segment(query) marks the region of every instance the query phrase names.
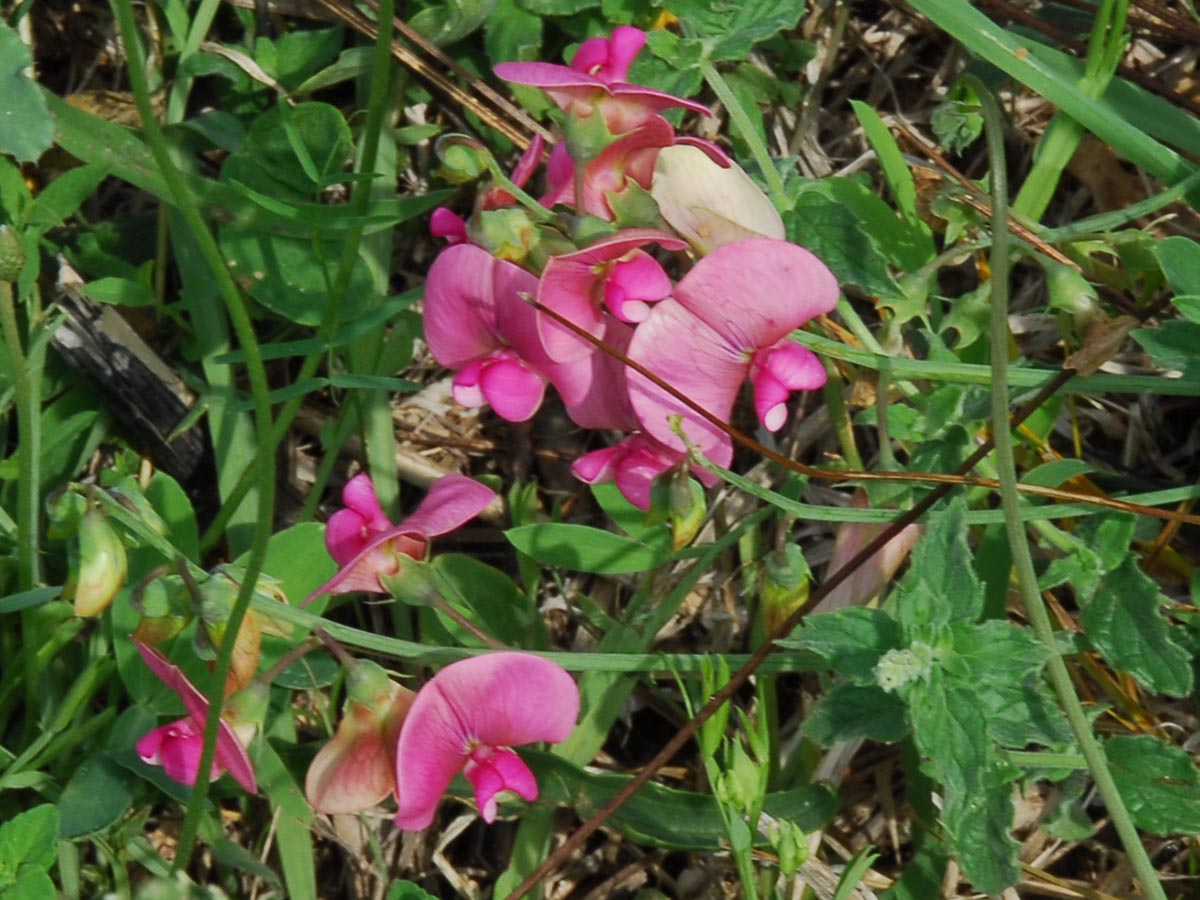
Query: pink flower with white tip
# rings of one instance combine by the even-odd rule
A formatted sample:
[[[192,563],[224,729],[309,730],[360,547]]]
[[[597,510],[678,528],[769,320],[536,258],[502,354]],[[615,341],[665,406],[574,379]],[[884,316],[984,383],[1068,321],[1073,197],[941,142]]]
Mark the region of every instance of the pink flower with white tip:
[[[602,333],[607,313],[628,324],[640,322],[649,316],[651,303],[664,299],[671,293],[672,283],[662,266],[643,247],[654,242],[669,250],[683,250],[687,243],[670,234],[652,229],[627,229],[597,241],[576,252],[553,257],[547,263],[538,285],[538,301],[590,334],[598,336]],[[540,316],[538,324],[547,355],[560,362],[571,361],[598,351],[592,345],[546,316]]]
[[[332,578],[305,599],[303,606],[322,595],[351,592],[386,593],[380,579],[397,573],[407,559],[422,559],[427,553],[431,538],[452,531],[482,512],[497,496],[491,489],[467,477],[453,474],[444,476],[432,485],[427,494],[408,518],[393,526],[383,514],[368,476],[359,474],[347,484],[342,497],[348,508],[332,515],[326,527],[326,546],[340,569]]]
[[[612,481],[629,502],[643,510],[649,510],[653,483],[658,477],[684,463],[687,458],[686,454],[667,447],[639,432],[628,436],[614,446],[590,452],[576,459],[571,468],[572,473],[581,481],[590,484]],[[731,462],[732,447],[727,444],[713,448],[709,458],[717,465],[726,466]],[[692,472],[704,485],[711,487],[719,481],[719,477],[707,470],[693,465]]]
[[[136,751],[144,763],[163,767],[164,772],[173,780],[189,786],[194,785],[198,775],[203,742],[204,725],[209,711],[209,701],[187,678],[180,669],[168,661],[160,651],[146,644],[135,642],[135,647],[149,668],[182,699],[188,716],[152,730],[137,742]],[[248,792],[257,793],[257,785],[253,769],[239,733],[226,718],[220,720],[215,757],[208,777],[214,781],[227,771]],[[252,735],[254,725],[242,729],[248,732]]]
[[[809,251],[784,241],[760,238],[725,244],[704,257],[676,286],[671,297],[656,304],[647,320],[639,325],[630,344],[629,356],[722,421],[727,422],[743,381],[748,377],[753,384],[757,414],[766,428],[777,431],[786,419],[786,402],[792,390],[811,390],[823,385],[827,375],[816,356],[787,337],[792,331],[834,308],[840,292],[833,274]],[[724,431],[632,369],[627,376],[633,410],[646,433],[668,447],[684,452],[689,441],[710,458],[730,443]],[[674,433],[677,416],[687,440]]]
[[[464,659],[445,667],[418,691],[401,729],[396,759],[398,808],[396,823],[402,830],[422,830],[432,823],[441,797],[460,770],[473,787],[480,816],[489,823],[496,819],[498,794],[508,789],[529,802],[538,798],[538,786],[533,773],[512,747],[535,742],[557,743],[566,739],[574,728],[580,707],[579,691],[569,674],[553,662],[531,654],[504,652]]]

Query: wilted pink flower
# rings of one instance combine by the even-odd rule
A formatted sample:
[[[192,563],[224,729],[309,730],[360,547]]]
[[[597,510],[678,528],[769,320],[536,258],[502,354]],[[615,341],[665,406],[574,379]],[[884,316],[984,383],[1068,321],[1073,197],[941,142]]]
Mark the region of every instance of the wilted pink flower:
[[[528,654],[504,652],[469,658],[445,667],[419,691],[402,726],[397,752],[398,800],[397,826],[406,830],[422,830],[432,822],[441,796],[459,770],[473,786],[480,814],[487,823],[496,819],[498,792],[510,789],[528,801],[535,800],[539,792],[533,773],[511,747],[541,741],[555,743],[566,739],[575,725],[580,703],[578,689],[567,672],[551,661]]]
[[[151,670],[181,698],[187,711],[185,718],[151,730],[136,743],[136,751],[144,763],[162,766],[169,778],[186,785],[194,785],[198,775],[203,742],[203,731],[209,708],[208,700],[191,683],[179,668],[169,662],[159,650],[135,641],[135,647]],[[215,780],[226,771],[248,792],[257,793],[256,779],[247,753],[233,726],[224,717],[220,722],[215,756],[210,772],[210,780]]]
[[[408,518],[394,526],[379,514],[379,518],[365,518],[363,510],[373,513],[379,506],[367,476],[358,476],[347,485],[348,492],[354,484],[353,493],[358,508],[336,513],[328,522],[326,534],[327,547],[340,568],[333,578],[306,598],[305,604],[324,594],[353,592],[386,593],[379,579],[397,573],[406,559],[419,559],[425,556],[431,538],[451,531],[477,515],[495,499],[495,492],[466,476],[451,474],[442,477],[431,486],[426,496]],[[355,513],[340,518],[342,512]]]
[[[914,523],[904,528],[823,598],[822,610],[833,610],[849,606],[866,604],[886,586],[904,561],[924,530],[922,524]],[[840,570],[883,531],[886,525],[881,523],[845,522],[838,527],[832,557],[826,570],[827,576]],[[869,508],[869,498],[865,492],[859,491],[854,494],[851,505],[856,508]]]
[[[632,324],[648,318],[651,304],[671,294],[672,284],[662,265],[640,248],[652,242],[670,250],[680,250],[686,247],[685,242],[665,232],[648,229],[628,229],[601,239],[579,251],[553,257],[547,262],[538,286],[538,301],[563,316],[590,334],[599,336],[604,329],[605,309],[619,320]],[[546,354],[556,361],[565,362],[597,352],[589,343],[543,315],[538,322]]]
[[[379,665],[359,660],[349,675],[349,698],[335,735],[315,756],[306,775],[305,794],[314,809],[327,814],[347,814],[367,809],[379,803],[396,788],[395,761],[399,730],[415,696],[414,692],[392,683]]]
[[[655,160],[651,191],[663,218],[702,255],[728,243],[755,237],[785,239],[785,227],[778,210],[742,169],[728,161],[720,163],[699,147],[677,145],[660,150]]]
[[[685,108],[707,115],[708,109],[700,104],[645,87],[625,83],[629,67],[645,41],[645,32],[628,26],[618,26],[610,39],[594,38],[582,43],[569,66],[540,62],[510,62],[497,65],[494,70],[499,77],[510,82],[540,88],[566,113],[579,119],[589,119],[598,114],[610,135],[615,136],[627,133],[669,108]]]
[[[809,350],[788,340],[788,334],[816,316],[833,310],[840,292],[832,273],[809,251],[784,241],[752,239],[724,245],[705,257],[677,284],[671,297],[656,304],[647,320],[637,327],[628,355],[726,423],[742,383],[749,376],[754,388],[756,410],[765,427],[776,431],[786,419],[786,401],[791,391],[823,386],[826,376],[820,361]],[[633,410],[646,433],[668,447],[682,452],[688,446],[675,432],[671,420],[679,415],[686,438],[708,456],[729,443],[728,437],[713,424],[633,370],[627,376]]]
[[[639,432],[628,436],[614,446],[590,452],[576,459],[571,468],[572,473],[583,482],[591,484],[613,481],[626,499],[641,510],[649,509],[653,483],[656,478],[684,462],[687,454],[667,447]],[[731,446],[727,444],[712,449],[716,465],[727,466],[731,459]],[[719,480],[716,475],[701,467],[693,467],[693,474],[704,484],[711,487]]]

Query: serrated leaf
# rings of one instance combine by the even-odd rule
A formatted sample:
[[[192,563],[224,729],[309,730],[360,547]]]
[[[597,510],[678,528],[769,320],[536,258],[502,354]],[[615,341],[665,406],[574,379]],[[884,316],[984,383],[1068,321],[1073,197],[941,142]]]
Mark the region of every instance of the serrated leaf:
[[[888,651],[901,646],[901,634],[897,623],[882,610],[853,607],[828,613],[820,613],[807,617],[802,625],[788,637],[776,642],[781,646],[813,652],[826,661],[830,667],[854,683],[863,686],[873,686],[876,682],[874,670],[881,656]]]
[[[906,704],[896,695],[874,686],[864,686],[844,683],[836,685],[822,697],[804,723],[803,734],[818,744],[826,747],[860,737],[886,743],[898,741],[908,732]]]
[[[15,816],[0,827],[0,870],[15,873],[23,866],[41,870],[48,870],[56,858],[55,845],[59,835],[59,812],[53,804],[44,804],[32,808]]]
[[[669,7],[672,14],[686,21],[697,33],[706,46],[707,55],[710,60],[744,60],[754,46],[781,31],[795,27],[805,6],[790,0],[744,0],[738,3],[732,3],[725,0],[674,0]]]
[[[886,257],[875,239],[863,230],[860,219],[839,203],[815,191],[807,191],[798,198],[794,207],[783,216],[788,239],[811,251],[827,265],[841,283],[855,285],[868,295],[892,302],[903,302],[907,299],[888,269]]]
[[[1187,753],[1181,748],[1149,735],[1116,736],[1105,743],[1105,753],[1119,792],[1137,826],[1141,829],[1159,835],[1200,832],[1200,773]]]
[[[972,554],[966,540],[965,503],[958,498],[937,515],[914,547],[909,569],[888,601],[898,610],[897,618],[910,639],[919,635],[927,635],[930,629],[958,620],[974,621],[982,611],[984,591],[974,567]]]
[[[0,153],[8,154],[23,162],[34,162],[54,141],[54,121],[47,108],[44,97],[29,73],[32,66],[31,53],[18,34],[4,22],[0,20]]]
[[[1019,846],[1009,833],[1013,819],[1012,784],[1020,772],[999,758],[989,730],[985,711],[979,704],[973,690],[943,682],[936,671],[928,686],[910,693],[912,724],[915,742],[925,762],[921,768],[942,784],[944,801],[942,817],[964,871],[979,890],[994,896],[1015,882],[1020,872],[1015,853]]]
[[[1132,557],[1127,557],[1119,567],[1105,576],[1097,587],[1094,597],[1081,613],[1080,622],[1092,644],[1110,664],[1132,675],[1150,691],[1185,697],[1190,692],[1194,681],[1190,653],[1176,639],[1168,622],[1159,610],[1165,600],[1156,583],[1143,572]]]
[[[561,567],[569,570],[605,574],[618,574],[644,571],[662,565],[671,558],[669,530],[663,531],[663,539],[657,539],[653,542],[637,540],[592,527],[572,524],[547,523],[521,526],[507,530],[504,534],[517,549],[542,563]]]

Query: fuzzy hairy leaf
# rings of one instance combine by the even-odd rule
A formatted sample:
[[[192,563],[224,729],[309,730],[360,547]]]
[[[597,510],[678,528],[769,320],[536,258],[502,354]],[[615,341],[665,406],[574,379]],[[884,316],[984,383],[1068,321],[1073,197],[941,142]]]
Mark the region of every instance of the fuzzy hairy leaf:
[[[1129,735],[1111,738],[1105,745],[1105,751],[1117,787],[1136,825],[1143,830],[1160,835],[1200,832],[1200,771],[1182,748],[1148,735]]]
[[[1131,674],[1149,690],[1183,697],[1192,690],[1193,672],[1189,651],[1174,637],[1173,628],[1162,615],[1160,609],[1165,600],[1156,583],[1143,572],[1132,557],[1128,557],[1119,567],[1106,575],[1097,587],[1095,597],[1083,610],[1080,621],[1092,645],[1115,667]]]

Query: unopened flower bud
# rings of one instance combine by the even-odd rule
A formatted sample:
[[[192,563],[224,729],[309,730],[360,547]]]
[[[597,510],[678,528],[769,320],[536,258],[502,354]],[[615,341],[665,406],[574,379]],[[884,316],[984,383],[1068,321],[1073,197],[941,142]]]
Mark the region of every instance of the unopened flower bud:
[[[806,559],[798,546],[790,544],[779,551],[773,552],[766,557],[763,568],[761,599],[762,626],[765,635],[774,634],[793,613],[808,602],[811,579],[810,572]]]
[[[70,580],[64,591],[65,598],[74,600],[75,615],[82,617],[95,617],[107,609],[124,581],[127,570],[126,552],[121,539],[102,513],[91,509],[80,520]]]
[[[435,576],[430,565],[421,561],[405,559],[395,573],[380,576],[380,581],[384,588],[395,598],[401,602],[414,606],[435,606],[440,595]]]
[[[699,483],[681,471],[672,477],[669,490],[669,511],[674,549],[678,550],[690,544],[703,525],[707,512],[704,489]]]
[[[440,137],[435,144],[435,151],[441,162],[439,173],[450,182],[460,184],[475,181],[487,172],[490,154],[484,146],[473,138],[459,134],[451,134]]]
[[[471,241],[486,250],[496,258],[519,264],[523,262],[535,248],[539,235],[527,213],[520,208],[513,207],[482,211],[468,222],[468,233]]]

